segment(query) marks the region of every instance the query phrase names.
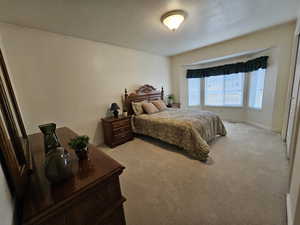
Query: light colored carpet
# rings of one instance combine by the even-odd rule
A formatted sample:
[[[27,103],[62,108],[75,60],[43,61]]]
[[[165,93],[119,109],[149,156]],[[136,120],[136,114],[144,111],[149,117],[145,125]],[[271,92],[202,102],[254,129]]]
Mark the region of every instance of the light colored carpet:
[[[288,163],[285,157],[285,147],[279,135],[262,129],[239,123],[225,123],[228,133],[228,137],[221,137],[211,144],[211,158],[207,164],[192,159],[185,155],[178,148],[147,137],[136,138],[132,141],[112,149],[103,146],[102,149],[126,167],[125,171],[121,176],[121,184],[123,193],[127,200],[125,204],[125,214],[128,225],[286,225],[286,218],[285,195],[287,191],[288,175]]]

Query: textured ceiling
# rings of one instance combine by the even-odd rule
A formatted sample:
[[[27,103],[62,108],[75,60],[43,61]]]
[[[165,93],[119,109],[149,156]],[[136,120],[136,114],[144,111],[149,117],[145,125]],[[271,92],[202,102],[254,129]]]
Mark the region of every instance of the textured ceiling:
[[[299,8],[299,0],[101,0],[51,0],[47,1],[37,0],[0,0],[0,21],[11,23],[92,40],[145,51],[161,55],[172,55],[222,41],[239,36],[261,29],[295,19]],[[172,32],[161,24],[160,17],[165,12],[174,9],[184,9],[188,14],[188,18],[176,32]]]

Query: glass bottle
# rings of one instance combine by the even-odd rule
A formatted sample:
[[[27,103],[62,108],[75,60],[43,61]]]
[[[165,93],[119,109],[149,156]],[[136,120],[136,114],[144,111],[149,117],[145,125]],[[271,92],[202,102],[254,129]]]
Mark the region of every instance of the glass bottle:
[[[68,152],[62,147],[58,147],[56,148],[51,150],[46,154],[45,165],[44,164],[45,170],[45,174],[48,179],[51,183],[58,183],[63,181],[69,178],[73,175],[72,170],[72,164],[70,156]]]

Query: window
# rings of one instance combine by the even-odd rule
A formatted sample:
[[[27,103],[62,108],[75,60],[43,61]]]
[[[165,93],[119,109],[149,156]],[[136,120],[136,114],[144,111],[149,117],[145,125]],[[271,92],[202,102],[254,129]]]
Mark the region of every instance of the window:
[[[188,105],[191,106],[195,106],[200,105],[200,78],[191,78],[193,79],[188,79]]]
[[[260,69],[250,73],[250,78],[249,93],[248,106],[252,108],[261,109],[262,107],[263,91],[264,87],[265,73],[266,72],[265,69]]]
[[[224,75],[214,76],[205,78],[205,86],[204,90],[205,98],[205,105],[210,106],[235,106],[233,107],[243,106],[243,99],[244,77],[244,73],[235,73],[237,74]]]

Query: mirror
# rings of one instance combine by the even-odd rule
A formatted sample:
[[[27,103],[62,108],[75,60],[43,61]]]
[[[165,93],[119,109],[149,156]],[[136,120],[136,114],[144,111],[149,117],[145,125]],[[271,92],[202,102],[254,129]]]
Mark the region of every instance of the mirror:
[[[26,182],[25,181],[27,178],[28,172],[31,168],[31,155],[29,149],[28,139],[21,115],[13,89],[12,85],[1,49],[0,50],[0,122],[0,133],[1,131],[0,140],[0,157],[2,166],[7,177],[8,181],[13,193],[18,195],[22,195],[23,190],[23,186]]]

